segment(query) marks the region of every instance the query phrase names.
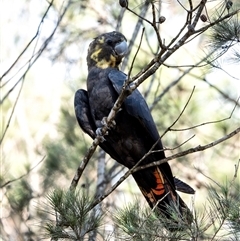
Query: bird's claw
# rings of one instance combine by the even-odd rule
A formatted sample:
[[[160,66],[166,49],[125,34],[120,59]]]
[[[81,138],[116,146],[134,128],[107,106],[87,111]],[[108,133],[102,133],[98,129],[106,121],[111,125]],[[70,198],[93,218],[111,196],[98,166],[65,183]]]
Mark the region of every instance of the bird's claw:
[[[105,127],[107,129],[115,128],[116,124],[117,123],[113,120],[108,122],[107,119],[107,117],[104,117],[101,122],[102,125],[103,126],[96,129],[96,135],[99,136],[100,142],[104,142],[105,140],[104,135],[108,135],[108,131],[105,132],[103,136],[102,129],[102,127]]]
[[[108,129],[112,129],[110,128],[114,129],[116,125],[116,124],[115,120],[109,121],[107,125],[107,117],[104,117],[101,122],[105,127],[106,125]]]
[[[101,128],[97,128],[96,130],[96,134],[99,138],[99,140],[101,143],[105,141],[105,139],[103,135],[102,130]],[[109,134],[107,132],[106,131],[105,135]]]

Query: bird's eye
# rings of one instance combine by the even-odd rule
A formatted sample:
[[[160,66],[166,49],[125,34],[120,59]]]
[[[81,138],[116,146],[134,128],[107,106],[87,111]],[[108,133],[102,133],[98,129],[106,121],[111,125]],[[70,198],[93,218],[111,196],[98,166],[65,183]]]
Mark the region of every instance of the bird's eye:
[[[112,40],[109,39],[105,42],[109,45],[112,45],[113,41],[112,43]]]

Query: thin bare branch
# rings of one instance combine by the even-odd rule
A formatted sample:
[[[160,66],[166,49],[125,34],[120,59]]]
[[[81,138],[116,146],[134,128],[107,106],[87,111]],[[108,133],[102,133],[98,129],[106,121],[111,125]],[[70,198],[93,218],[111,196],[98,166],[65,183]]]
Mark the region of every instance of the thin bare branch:
[[[240,132],[240,127],[230,133],[208,144],[202,146],[200,145],[196,147],[180,152],[171,156],[159,161],[148,164],[144,166],[137,167],[134,172],[140,170],[154,166],[156,166],[174,159],[191,154],[193,153],[202,151],[208,149],[221,143],[231,138],[236,135]]]
[[[149,2],[147,0],[142,7],[140,15],[135,27],[130,41],[128,47],[128,52],[127,56],[123,59],[122,66],[121,70],[122,68],[123,72],[127,66],[127,64],[129,60],[130,54],[134,45],[136,38],[140,30],[141,25],[142,27],[143,20],[146,15],[149,6]],[[127,9],[129,10],[128,7]]]
[[[221,22],[234,16],[235,15],[237,15],[240,11],[240,9],[238,9],[234,11],[230,13],[229,13],[222,17],[217,19],[213,22],[212,22],[207,25],[196,30],[194,30],[194,32],[195,34],[200,32],[202,33],[204,32],[211,27]]]
[[[84,170],[88,163],[90,159],[94,153],[97,147],[100,142],[101,137],[99,136],[97,136],[94,140],[92,144],[85,155],[80,165],[77,169],[75,174],[71,182],[69,189],[74,191],[75,190],[80,179]],[[105,133],[107,130],[106,131],[102,133],[105,134]]]
[[[23,80],[19,90],[16,98],[13,105],[10,115],[5,128],[4,129],[3,133],[0,140],[0,145],[1,145],[3,141],[8,129],[10,125],[10,123],[12,119],[12,117],[15,111],[16,106],[18,102],[21,92],[23,88],[24,80],[26,78],[23,78]]]
[[[15,88],[22,80],[23,79],[34,64],[41,55],[42,53],[46,48],[50,42],[59,26],[63,18],[69,7],[71,3],[71,1],[69,1],[67,5],[64,8],[60,16],[59,17],[57,22],[53,30],[49,36],[44,42],[37,52],[33,54],[29,60],[27,61],[28,66],[26,70],[14,85],[6,94],[1,100],[0,104],[2,104],[4,101]],[[6,71],[9,72],[10,70]],[[3,75],[6,76],[6,74]],[[41,22],[43,21],[42,19]]]
[[[49,4],[47,9],[44,14],[39,24],[35,35],[34,36],[29,42],[24,49],[19,55],[9,68],[8,68],[0,78],[0,83],[2,80],[10,71],[16,64],[23,55],[27,50],[33,42],[38,36],[40,31],[40,29],[44,21],[44,20],[46,17],[53,4],[54,0],[52,0]],[[4,86],[6,83],[8,82],[4,83]]]
[[[183,114],[186,109],[188,105],[189,104],[194,92],[195,88],[195,86],[194,86],[192,91],[187,101],[182,110],[178,116],[175,120],[166,130],[161,136],[161,138],[169,131],[170,131],[172,127],[176,124]]]
[[[187,128],[175,129],[170,127],[169,130],[172,131],[183,131],[192,129],[202,126],[210,124],[213,124],[225,121],[231,119],[232,116],[236,108],[239,104],[238,101],[239,103],[240,96],[235,103],[235,105],[230,114],[228,117],[218,120],[205,122],[197,125],[192,126]]]
[[[46,156],[44,156],[36,165],[29,169],[26,173],[22,175],[17,178],[10,180],[1,185],[0,188],[3,188],[16,181],[17,181],[30,174],[31,172],[32,171],[41,163],[43,162]]]
[[[131,65],[129,69],[128,76],[128,78],[126,82],[125,83],[125,89],[130,82],[130,78],[132,70],[134,66],[134,64],[140,49],[142,44],[143,36],[145,31],[145,27],[144,29],[143,27],[141,35],[140,42],[138,45],[138,47],[136,53],[135,52],[132,62],[131,60]]]
[[[202,12],[205,7],[207,0],[202,0],[199,5],[198,10],[194,19],[192,25],[190,25],[193,29],[194,30],[198,22]]]
[[[189,138],[178,145],[172,148],[166,148],[162,149],[165,151],[168,150],[172,150],[170,151],[175,150],[184,145],[196,136],[194,135],[193,135],[190,137]],[[154,152],[158,152],[158,150],[156,151],[151,151]]]
[[[153,19],[152,24],[151,24],[156,34],[158,40],[159,46],[161,49],[165,49],[166,48],[163,44],[162,40],[160,36],[160,32],[158,26],[160,24],[157,25],[156,19],[155,6],[153,2],[151,2],[152,8],[152,13]]]
[[[112,188],[103,195],[97,199],[93,203],[89,209],[91,210],[94,207],[108,196],[124,181],[132,174],[135,172],[151,167],[161,165],[161,164],[180,157],[185,156],[190,154],[208,149],[221,143],[234,136],[240,132],[240,127],[239,127],[227,135],[215,141],[203,146],[198,146],[194,148],[191,148],[187,150],[183,151],[158,161],[142,166],[138,166],[139,162],[132,168],[125,173],[112,187]]]

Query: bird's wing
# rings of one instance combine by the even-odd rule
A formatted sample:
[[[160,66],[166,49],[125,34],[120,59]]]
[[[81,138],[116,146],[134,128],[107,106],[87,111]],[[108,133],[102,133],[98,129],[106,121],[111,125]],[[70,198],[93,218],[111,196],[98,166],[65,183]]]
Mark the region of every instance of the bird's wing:
[[[78,123],[83,131],[86,133],[93,139],[96,137],[95,131],[96,129],[95,124],[91,116],[88,99],[88,95],[86,90],[80,89],[75,93],[75,96],[74,101],[75,113]]]
[[[96,139],[96,130],[97,128],[92,118],[90,110],[88,95],[87,91],[82,89],[79,89],[75,94],[74,102],[75,112],[76,117],[79,125],[83,131],[89,135],[92,139]],[[116,152],[112,146],[105,142],[103,142],[99,144],[100,147],[114,159],[118,161],[122,158]]]
[[[155,124],[147,104],[145,100],[141,94],[136,88],[131,94],[131,95],[126,98],[124,102],[124,108],[125,106],[127,112],[131,115],[138,119],[143,126],[151,136],[154,141],[156,141],[160,138]],[[119,95],[121,91],[125,81],[126,81],[127,76],[122,72],[115,69],[113,69],[109,74],[108,76],[114,88]]]

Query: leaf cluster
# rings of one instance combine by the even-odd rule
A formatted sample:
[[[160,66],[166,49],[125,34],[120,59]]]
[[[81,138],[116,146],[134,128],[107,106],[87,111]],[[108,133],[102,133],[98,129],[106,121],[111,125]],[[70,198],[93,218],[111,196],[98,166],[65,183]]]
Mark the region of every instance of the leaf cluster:
[[[193,241],[202,240],[232,240],[236,241],[239,240],[240,234],[240,213],[239,209],[240,205],[239,188],[239,182],[226,182],[226,184],[219,185],[212,185],[208,187],[207,201],[202,212],[193,208],[194,218],[192,223],[190,224],[185,223],[185,229],[179,230],[174,230],[170,232],[163,227],[167,224],[172,226],[164,216],[157,217],[149,209],[145,209],[139,204],[139,200],[119,210],[115,216],[115,221],[116,227],[122,232],[120,232],[124,240],[149,240],[153,241],[172,240],[195,240]],[[170,210],[173,216],[174,216],[174,210]]]
[[[239,16],[237,15],[231,18],[220,22],[212,26],[210,33],[209,40],[209,45],[211,50],[214,54],[214,59],[217,59],[228,52],[228,56],[227,60],[228,62],[239,63],[240,59],[239,51],[240,43],[240,27]],[[217,16],[214,19],[214,21],[218,21],[216,20],[221,17],[219,15],[217,12]]]
[[[24,179],[21,179],[13,185],[9,186],[7,195],[9,202],[11,206],[15,212],[22,212],[24,208],[28,206],[31,199],[33,198],[32,193],[33,192],[30,185],[29,184],[28,180]]]
[[[81,192],[77,192],[65,191],[57,189],[52,192],[48,197],[49,204],[57,220],[54,223],[52,220],[47,223],[45,227],[48,236],[54,239],[84,240],[85,237],[91,232],[99,228],[103,215],[101,214],[94,213],[89,208],[92,202],[92,199],[88,197],[85,193]]]
[[[94,201],[82,192],[77,191],[76,193],[68,191],[56,190],[51,193],[48,198],[51,209],[56,218],[56,222],[50,221],[44,226],[47,232],[47,236],[53,239],[80,240],[88,239],[91,232],[95,230],[102,236],[102,240],[107,240],[114,237],[115,240],[157,241],[182,240],[196,241],[205,240],[230,240],[235,241],[239,240],[240,230],[240,213],[239,209],[240,205],[240,199],[239,195],[240,185],[237,181],[229,181],[224,184],[209,185],[207,199],[203,211],[197,210],[193,207],[194,218],[191,224],[186,222],[183,229],[177,229],[170,231],[165,228],[166,225],[173,226],[163,215],[154,213],[150,208],[146,208],[141,205],[140,201],[136,199],[135,202],[126,204],[124,207],[118,209],[113,215],[113,231],[110,236],[103,235],[99,228],[101,224],[110,225],[109,221],[103,220],[105,214],[98,215],[97,213],[93,214],[89,208]],[[175,210],[169,209],[173,217],[177,215]]]

